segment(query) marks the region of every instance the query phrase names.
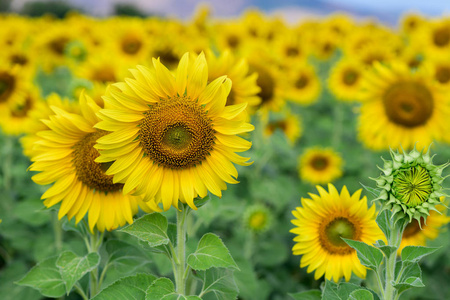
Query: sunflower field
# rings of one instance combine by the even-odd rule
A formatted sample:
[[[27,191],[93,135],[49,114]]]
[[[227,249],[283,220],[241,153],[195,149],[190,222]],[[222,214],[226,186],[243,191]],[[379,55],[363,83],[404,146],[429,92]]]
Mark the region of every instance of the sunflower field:
[[[99,19],[72,12],[61,20],[49,16],[33,18],[9,14],[0,17],[0,300],[74,299],[119,300],[188,299],[250,300],[271,299],[450,299],[450,240],[447,196],[450,152],[450,18],[430,19],[417,14],[405,15],[396,29],[371,21],[358,21],[342,13],[319,19],[302,20],[293,25],[251,9],[237,19],[220,20],[211,18],[208,9],[200,9],[192,19],[113,17]]]

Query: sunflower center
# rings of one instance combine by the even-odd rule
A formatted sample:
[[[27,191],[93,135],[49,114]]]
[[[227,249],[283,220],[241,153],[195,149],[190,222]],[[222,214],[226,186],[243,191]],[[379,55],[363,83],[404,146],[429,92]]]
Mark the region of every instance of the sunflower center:
[[[252,65],[250,66],[251,72],[248,73],[253,73],[253,71],[258,73],[257,84],[261,89],[261,90],[258,94],[258,95],[261,99],[261,104],[268,103],[273,99],[275,88],[275,81],[274,79],[267,69],[261,66],[257,65]]]
[[[166,49],[164,50],[157,50],[154,55],[155,57],[159,57],[163,65],[168,66],[175,66],[179,61],[179,57],[173,53],[174,52],[170,49]]]
[[[419,222],[415,219],[413,219],[412,222],[407,225],[403,233],[403,238],[408,238],[414,236],[420,232],[421,231],[421,227],[423,228],[425,225],[421,218],[421,221],[419,225]]]
[[[98,131],[87,134],[83,139],[74,145],[73,157],[73,164],[75,168],[78,179],[85,185],[94,190],[104,192],[114,192],[122,189],[124,184],[116,183],[114,185],[112,178],[114,176],[106,175],[105,172],[109,166],[108,164],[99,164],[94,161],[99,155],[98,151],[94,148],[97,139],[107,134],[107,131]]]
[[[142,42],[138,39],[134,37],[126,37],[122,42],[122,50],[126,53],[130,55],[134,55],[135,54],[140,50],[142,46]]]
[[[309,82],[309,78],[303,74],[295,81],[295,86],[297,89],[301,89],[305,88],[308,84]]]
[[[157,104],[153,105],[150,110],[145,113],[145,117],[140,125],[140,142],[145,152],[151,160],[165,167],[173,169],[182,169],[194,166],[202,162],[213,148],[215,137],[215,131],[212,127],[212,121],[208,118],[204,109],[188,97],[179,97],[177,96],[166,100],[162,100]]]
[[[64,55],[64,51],[66,46],[69,41],[70,40],[66,37],[58,37],[50,42],[49,44],[49,48],[56,54],[61,56]]]
[[[349,254],[354,250],[346,244],[341,238],[343,238],[355,240],[359,240],[360,230],[346,217],[335,217],[328,222],[324,222],[321,226],[319,230],[320,230],[319,239],[322,246],[325,250],[332,254],[345,255]]]
[[[298,48],[293,46],[290,46],[286,48],[286,55],[290,57],[295,57],[299,55],[300,53],[299,49]]]
[[[227,43],[229,47],[235,49],[233,48],[237,48],[240,42],[240,40],[238,36],[235,35],[231,35],[227,37]]]
[[[433,96],[427,87],[419,83],[413,82],[401,82],[393,85],[387,90],[383,98],[383,102],[386,113],[389,119],[396,124],[408,127],[414,127],[424,125],[432,115],[434,106]]]
[[[408,169],[402,169],[398,170],[394,178],[392,190],[394,196],[403,203],[409,207],[415,207],[427,201],[430,195],[433,191],[432,181],[430,176],[427,170],[419,165]]]
[[[261,212],[256,212],[258,213],[254,213],[250,218],[249,224],[251,228],[256,229],[261,229],[265,224],[267,219],[266,214]]]
[[[449,82],[450,80],[450,68],[446,66],[441,66],[436,70],[435,77],[440,83],[445,84]]]
[[[0,103],[6,101],[12,93],[14,89],[15,85],[15,78],[8,73],[4,72],[0,72]]]
[[[436,30],[433,35],[433,41],[436,46],[440,47],[444,47],[448,45],[450,41],[450,32],[448,28],[444,27]]]
[[[349,70],[345,70],[345,71],[342,78],[345,85],[350,86],[354,85],[357,81],[359,77],[359,75],[356,71],[352,69],[347,69]]]
[[[319,171],[326,169],[329,164],[329,162],[327,158],[323,156],[317,155],[318,156],[314,156],[310,164],[313,169]]]
[[[12,56],[11,54],[10,60],[12,64],[16,64],[24,66],[25,65],[28,63],[28,59],[25,55],[19,54],[13,54]]]
[[[11,112],[12,116],[18,118],[23,118],[27,116],[28,111],[30,111],[31,110],[33,106],[33,102],[31,98],[30,97],[26,97],[25,102],[22,104],[15,107]]]

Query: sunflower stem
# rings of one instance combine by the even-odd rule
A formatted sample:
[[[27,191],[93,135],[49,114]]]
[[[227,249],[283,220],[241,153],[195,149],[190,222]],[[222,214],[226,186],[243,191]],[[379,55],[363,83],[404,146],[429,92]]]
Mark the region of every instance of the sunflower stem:
[[[177,210],[177,245],[176,249],[178,261],[173,261],[174,269],[174,274],[176,286],[176,292],[182,295],[185,295],[186,287],[186,282],[187,276],[185,276],[186,270],[186,239],[187,225],[186,218],[189,212],[189,208],[187,205],[181,204],[179,210]]]
[[[397,252],[395,251],[388,256],[385,260],[386,268],[386,278],[384,294],[384,300],[392,300],[396,298],[397,292],[393,285],[395,276],[395,272]],[[391,234],[388,242],[389,246],[392,246],[398,248],[401,242],[404,229],[406,224],[403,220],[399,220],[394,224],[390,223],[390,228]]]
[[[94,252],[98,253],[103,241],[104,232],[103,231],[100,235],[96,228],[94,228],[93,232],[88,234],[90,238],[89,240],[90,242],[88,246],[88,252],[90,253]],[[90,298],[94,297],[98,292],[99,291],[98,268],[97,266],[95,269],[90,272],[89,281],[89,286]]]
[[[56,212],[54,212],[53,217],[53,227],[55,239],[55,249],[57,253],[61,252],[62,248],[63,234],[62,227],[62,223],[59,219],[58,221],[58,213]]]
[[[12,179],[11,173],[13,157],[14,142],[14,138],[11,136],[5,136],[4,153],[4,157],[2,169],[3,176],[3,180],[4,190],[9,193],[7,194],[10,196],[9,192],[11,188],[11,177]]]
[[[342,138],[343,128],[344,114],[344,110],[343,103],[340,103],[340,101],[337,101],[334,105],[334,127],[332,139],[332,145],[335,150],[340,151],[341,144]]]

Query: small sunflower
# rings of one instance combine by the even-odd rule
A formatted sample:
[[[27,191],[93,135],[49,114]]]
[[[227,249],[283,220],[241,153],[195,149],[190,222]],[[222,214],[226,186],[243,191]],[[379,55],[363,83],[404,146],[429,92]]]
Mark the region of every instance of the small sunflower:
[[[11,67],[4,61],[0,61],[0,112],[8,109],[11,105],[15,105],[17,103],[23,103],[25,99],[28,87],[31,83],[31,76],[28,72],[17,65]]]
[[[95,226],[101,231],[114,229],[125,224],[133,222],[133,215],[137,213],[139,204],[144,211],[151,212],[150,208],[139,197],[123,194],[123,184],[113,182],[112,177],[105,174],[104,170],[108,168],[108,164],[99,164],[94,161],[99,154],[93,146],[97,139],[108,133],[93,127],[99,120],[96,114],[100,109],[91,98],[80,95],[80,101],[81,115],[69,113],[55,106],[51,107],[55,114],[50,116],[48,120],[42,121],[50,129],[36,133],[40,138],[36,143],[35,150],[39,153],[32,158],[33,163],[29,170],[41,172],[32,177],[33,181],[42,185],[54,184],[42,195],[45,207],[51,207],[61,202],[58,215],[59,219],[66,215],[70,219],[75,217],[77,223],[88,213],[89,226],[92,231]]]
[[[294,255],[303,255],[300,264],[301,269],[308,266],[307,273],[315,271],[314,278],[318,279],[325,274],[325,279],[337,281],[343,277],[349,282],[352,272],[362,279],[366,277],[366,269],[360,262],[355,251],[340,238],[345,238],[360,241],[371,245],[384,236],[375,222],[376,214],[376,209],[374,205],[369,208],[365,196],[361,199],[361,190],[357,191],[351,196],[345,185],[339,193],[332,184],[328,184],[328,191],[317,185],[318,195],[309,193],[310,198],[301,198],[302,207],[298,207],[292,212],[295,218],[292,222],[296,227],[289,231],[297,235],[294,239],[295,244],[292,250]]]
[[[305,62],[301,63],[298,63],[294,66],[290,67],[286,72],[286,80],[281,81],[282,89],[282,95],[294,103],[299,104],[305,105],[309,105],[317,101],[319,97],[321,90],[321,83],[313,66],[310,65]]]
[[[189,61],[189,54],[185,53],[174,76],[159,60],[153,59],[153,68],[139,66],[131,71],[134,77],[125,79],[125,83],[114,84],[104,98],[106,107],[99,114],[102,121],[95,126],[99,129],[112,132],[98,139],[96,148],[100,150],[100,156],[96,161],[102,163],[113,163],[105,174],[114,175],[114,182],[123,182],[126,194],[136,189],[136,195],[143,195],[144,200],[154,204],[154,210],[162,201],[164,211],[173,206],[178,207],[179,200],[195,209],[194,198],[206,196],[208,190],[215,195],[221,197],[221,191],[227,188],[226,183],[236,183],[237,171],[232,162],[242,165],[248,165],[247,159],[234,153],[248,150],[252,144],[236,135],[254,130],[253,126],[243,120],[242,116],[245,111],[246,103],[234,105],[224,106],[231,88],[231,81],[224,76],[218,78],[208,84],[208,68],[204,54],[200,54],[193,63]]]
[[[450,112],[450,104],[445,98],[445,92],[432,80],[432,76],[427,68],[421,68],[414,72],[404,63],[396,63],[389,67],[376,63],[373,71],[367,73],[363,84],[363,88],[361,113],[359,117],[359,136],[366,147],[377,150],[403,147],[410,150],[417,142],[417,148],[422,149],[427,146],[434,140],[442,140],[448,133],[449,128],[446,120]]]
[[[280,119],[272,120],[267,123],[264,130],[264,135],[268,137],[272,135],[276,130],[280,130],[283,132],[290,143],[293,144],[301,137],[303,129],[302,127],[300,118],[298,116],[291,114],[287,114],[286,116]]]
[[[244,213],[243,220],[245,227],[251,231],[255,233],[262,233],[267,231],[270,227],[273,221],[273,216],[269,209],[265,206],[260,204],[256,204],[248,207]]]
[[[435,81],[442,86],[446,88],[450,88],[450,60],[446,59],[447,60],[435,60],[431,62],[432,67]]]
[[[403,248],[407,246],[425,246],[427,241],[432,240],[437,238],[443,226],[450,223],[450,218],[447,214],[447,208],[442,205],[435,206],[438,211],[430,211],[430,215],[426,218],[426,224],[422,218],[420,222],[415,219],[410,223],[406,227],[404,231],[401,243],[398,250],[398,255],[400,255]]]
[[[338,153],[331,149],[314,147],[306,150],[304,154],[299,157],[299,162],[298,167],[301,180],[306,181],[312,184],[321,184],[330,182],[342,176],[343,173],[342,168],[343,163],[342,159]]]
[[[333,68],[330,75],[328,83],[329,88],[336,98],[343,101],[354,101],[359,100],[359,94],[360,96],[362,77],[363,79],[364,68],[361,63],[348,59],[344,59],[337,63]]]

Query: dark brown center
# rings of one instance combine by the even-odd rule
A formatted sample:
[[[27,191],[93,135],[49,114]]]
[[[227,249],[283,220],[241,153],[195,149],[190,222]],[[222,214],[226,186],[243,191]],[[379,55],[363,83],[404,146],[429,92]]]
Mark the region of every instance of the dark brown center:
[[[10,74],[6,72],[0,72],[0,103],[5,102],[7,101],[10,96],[13,92],[15,87],[16,79]]]

